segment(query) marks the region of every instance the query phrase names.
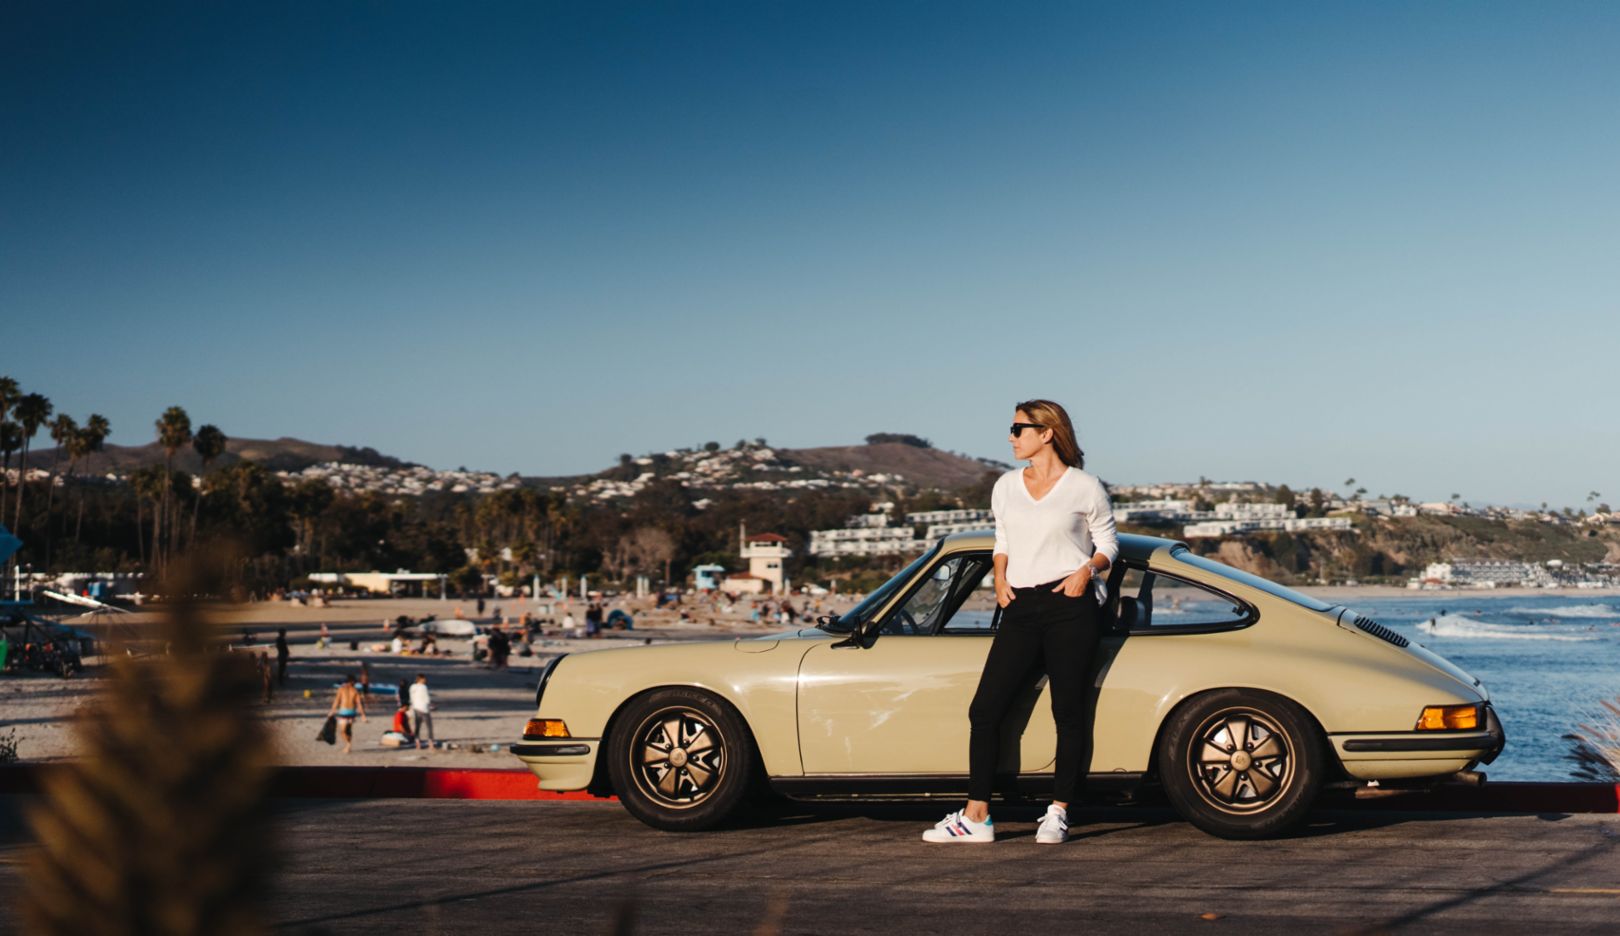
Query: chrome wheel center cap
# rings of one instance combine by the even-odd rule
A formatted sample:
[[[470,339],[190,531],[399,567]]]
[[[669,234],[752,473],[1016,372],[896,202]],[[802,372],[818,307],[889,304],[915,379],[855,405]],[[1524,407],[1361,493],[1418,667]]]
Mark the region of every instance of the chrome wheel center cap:
[[[1252,765],[1252,757],[1249,752],[1243,751],[1237,751],[1232,755],[1231,764],[1234,769],[1241,772],[1249,769]]]
[[[683,749],[676,748],[670,752],[669,761],[672,766],[678,768],[685,766],[688,760],[687,752]]]

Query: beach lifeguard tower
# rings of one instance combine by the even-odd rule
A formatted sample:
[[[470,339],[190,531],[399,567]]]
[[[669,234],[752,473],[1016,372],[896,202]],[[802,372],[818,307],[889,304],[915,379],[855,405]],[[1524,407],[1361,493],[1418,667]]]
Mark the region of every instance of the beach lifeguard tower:
[[[780,593],[784,583],[784,561],[794,553],[787,547],[785,537],[772,533],[762,533],[749,535],[744,522],[739,529],[740,557],[748,563],[748,576],[767,582],[771,593]]]

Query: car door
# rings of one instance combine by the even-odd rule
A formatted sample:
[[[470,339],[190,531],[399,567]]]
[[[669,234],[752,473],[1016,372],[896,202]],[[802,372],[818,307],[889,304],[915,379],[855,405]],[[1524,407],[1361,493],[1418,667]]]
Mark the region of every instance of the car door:
[[[798,715],[801,753],[806,775],[966,775],[969,726],[967,714],[992,640],[995,608],[988,551],[943,553],[882,622],[871,646],[820,644],[807,653],[800,667]],[[1055,734],[1044,679],[1033,684],[1004,726],[1005,769],[1029,772],[1048,767],[1055,758]],[[1022,735],[1021,745],[1007,742]]]
[[[1176,674],[1186,672],[1186,660],[1211,657],[1210,641],[1229,641],[1229,632],[1244,630],[1258,619],[1254,608],[1230,595],[1142,562],[1122,562],[1110,578],[1112,598],[1105,616],[1108,621],[1099,649],[1095,690],[1093,744],[1090,774],[1139,773],[1148,769],[1159,716],[1167,700],[1179,697],[1187,687],[1179,686]]]

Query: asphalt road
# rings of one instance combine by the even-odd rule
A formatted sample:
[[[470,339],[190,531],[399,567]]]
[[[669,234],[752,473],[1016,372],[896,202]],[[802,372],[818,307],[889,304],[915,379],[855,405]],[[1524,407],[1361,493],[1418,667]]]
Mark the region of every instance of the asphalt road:
[[[593,934],[826,933],[934,934],[1156,933],[1435,932],[1613,933],[1620,930],[1620,817],[1564,814],[1483,816],[1327,811],[1295,838],[1265,842],[1228,842],[1206,836],[1162,810],[1120,808],[1082,812],[1068,846],[1036,846],[1032,810],[998,817],[1002,838],[992,845],[924,845],[917,836],[943,809],[907,806],[790,808],[723,831],[697,835],[660,834],[633,821],[616,804],[375,800],[283,802],[276,813],[284,864],[270,908],[278,932],[388,934],[498,932]],[[14,800],[0,799],[0,908],[15,906],[24,836]],[[15,919],[0,911],[0,932],[15,932]]]

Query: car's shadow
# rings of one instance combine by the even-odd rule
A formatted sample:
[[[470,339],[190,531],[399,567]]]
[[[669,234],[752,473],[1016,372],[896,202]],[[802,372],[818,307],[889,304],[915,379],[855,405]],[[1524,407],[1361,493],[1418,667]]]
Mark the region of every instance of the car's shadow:
[[[960,802],[941,799],[932,801],[843,801],[805,802],[781,800],[746,804],[716,831],[760,830],[863,819],[922,828],[936,821],[947,812],[960,807]],[[1490,812],[1435,812],[1323,807],[1313,811],[1302,826],[1272,840],[1317,838],[1392,827],[1412,822],[1430,823],[1489,818]],[[1079,805],[1071,809],[1071,840],[1084,840],[1163,826],[1181,825],[1194,834],[1197,829],[1164,804]],[[1026,802],[994,804],[993,811],[998,821],[997,840],[1032,837],[1046,804]],[[1565,816],[1552,814],[1542,817],[1549,822]]]

